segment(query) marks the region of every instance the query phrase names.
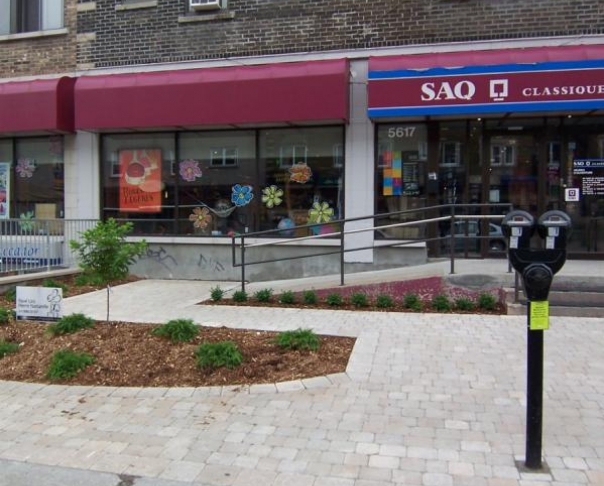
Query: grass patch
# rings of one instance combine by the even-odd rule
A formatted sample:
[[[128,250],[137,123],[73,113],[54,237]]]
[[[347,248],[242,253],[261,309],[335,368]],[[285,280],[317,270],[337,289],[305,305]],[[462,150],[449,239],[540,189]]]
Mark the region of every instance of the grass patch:
[[[318,296],[316,291],[312,290],[305,290],[302,295],[303,303],[309,305],[313,305],[317,304],[318,300]]]
[[[476,305],[474,301],[466,297],[460,297],[454,300],[454,308],[461,311],[472,311],[475,309]]]
[[[212,301],[218,301],[222,300],[225,294],[225,291],[218,286],[217,286],[210,289],[210,296]]]
[[[422,311],[422,303],[418,295],[413,293],[409,293],[404,295],[403,300],[403,304],[404,308],[414,311]]]
[[[497,304],[497,300],[495,296],[488,292],[484,292],[479,295],[477,299],[477,304],[480,309],[485,310],[491,311],[495,310]]]
[[[60,288],[64,297],[67,294],[68,288],[64,283],[56,281],[57,280],[51,279],[45,279],[42,284],[43,287],[48,288]]]
[[[330,293],[330,294],[326,296],[326,302],[329,306],[333,306],[335,307],[340,306],[343,304],[343,300],[342,296],[338,293]]]
[[[316,351],[319,347],[320,342],[318,337],[311,329],[299,329],[292,331],[286,331],[279,334],[275,339],[275,343],[280,347],[284,349],[297,350],[307,350]]]
[[[296,299],[295,294],[293,291],[284,291],[279,297],[279,302],[283,304],[292,304],[296,303]]]
[[[433,309],[439,312],[447,312],[451,311],[452,306],[450,301],[447,296],[442,294],[438,294],[432,298],[431,305]]]
[[[386,308],[390,308],[394,306],[394,301],[392,297],[386,294],[381,294],[376,297],[375,302],[375,306],[382,309]]]
[[[240,303],[244,302],[247,302],[248,298],[248,296],[246,292],[242,290],[238,290],[233,293],[232,301]]]
[[[190,342],[199,334],[199,327],[190,319],[174,319],[152,330],[153,335],[170,339],[173,343],[184,342]]]
[[[12,314],[12,312],[8,309],[1,307],[0,308],[0,325],[8,324],[10,321]]]
[[[47,377],[51,380],[62,380],[70,378],[76,375],[88,366],[94,363],[95,359],[93,356],[87,353],[78,353],[74,351],[66,349],[59,350],[54,353],[47,371]]]
[[[273,295],[273,290],[271,289],[262,289],[257,291],[254,295],[254,299],[259,302],[266,303],[271,302]]]
[[[354,306],[358,308],[368,307],[369,303],[367,295],[365,293],[357,292],[359,293],[355,293],[351,294],[350,299],[350,303]]]
[[[198,366],[203,369],[213,369],[222,367],[226,367],[230,369],[237,367],[242,363],[242,355],[234,342],[230,341],[225,341],[216,343],[204,343],[199,346],[195,353],[196,361]]]
[[[16,353],[19,349],[19,344],[7,341],[6,341],[2,339],[0,341],[0,359],[4,357],[9,354]]]
[[[74,333],[80,330],[93,327],[95,322],[94,320],[80,313],[75,313],[61,318],[56,323],[50,324],[47,328],[47,332],[54,336]]]

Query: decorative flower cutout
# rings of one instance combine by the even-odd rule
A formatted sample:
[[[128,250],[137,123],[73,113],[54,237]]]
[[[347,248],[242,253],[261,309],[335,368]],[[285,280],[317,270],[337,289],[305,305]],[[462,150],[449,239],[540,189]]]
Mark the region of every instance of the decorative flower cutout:
[[[189,220],[193,222],[194,229],[195,228],[205,229],[212,221],[212,217],[208,208],[206,207],[198,207],[193,209],[193,213],[189,215]]]
[[[252,186],[248,185],[243,185],[237,184],[232,187],[232,193],[231,200],[237,207],[241,207],[247,205],[253,198],[253,190]]]
[[[31,178],[35,170],[36,170],[35,161],[31,159],[25,158],[19,158],[15,169],[21,178]]]
[[[330,207],[328,203],[324,202],[315,202],[310,210],[308,211],[309,215],[309,223],[322,223],[331,221],[334,214],[334,210]]]
[[[283,190],[274,185],[270,185],[272,186],[267,187],[262,190],[263,195],[262,196],[262,201],[268,208],[272,208],[281,204],[282,202]]]
[[[290,181],[291,181],[303,184],[309,181],[312,177],[312,171],[310,167],[305,163],[296,163],[288,170],[290,173]]]
[[[198,178],[202,178],[202,172],[199,166],[199,161],[191,159],[187,159],[180,162],[179,167],[179,174],[181,175],[182,179],[188,182],[194,182]]]

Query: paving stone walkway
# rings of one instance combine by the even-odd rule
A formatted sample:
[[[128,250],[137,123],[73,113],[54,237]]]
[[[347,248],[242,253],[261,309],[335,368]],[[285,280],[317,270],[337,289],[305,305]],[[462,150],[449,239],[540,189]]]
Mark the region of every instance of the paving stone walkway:
[[[196,388],[131,388],[50,386],[0,381],[0,467],[0,485],[105,484],[109,485],[298,486],[543,486],[604,485],[604,319],[551,318],[551,329],[545,333],[545,381],[543,451],[549,472],[528,473],[518,469],[515,461],[524,459],[526,325],[524,317],[360,312],[197,306],[200,292],[209,292],[210,284],[142,282],[114,289],[111,318],[160,322],[177,317],[190,317],[203,324],[272,330],[311,328],[320,333],[358,337],[346,373],[272,385]],[[106,316],[103,292],[65,300],[66,313],[82,311],[98,319]]]

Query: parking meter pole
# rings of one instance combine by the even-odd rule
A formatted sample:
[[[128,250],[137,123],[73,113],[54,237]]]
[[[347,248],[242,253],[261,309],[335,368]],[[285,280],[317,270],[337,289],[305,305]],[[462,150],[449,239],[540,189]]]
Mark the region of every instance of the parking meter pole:
[[[543,362],[544,358],[543,343],[543,331],[539,330],[531,330],[531,302],[529,301],[527,305],[527,396],[526,423],[526,435],[525,466],[530,469],[540,469],[542,466],[542,428],[543,406]]]

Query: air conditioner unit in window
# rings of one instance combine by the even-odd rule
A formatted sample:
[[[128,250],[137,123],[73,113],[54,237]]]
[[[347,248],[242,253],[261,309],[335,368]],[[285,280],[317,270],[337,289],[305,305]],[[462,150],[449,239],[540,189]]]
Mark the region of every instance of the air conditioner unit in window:
[[[221,9],[221,0],[189,0],[190,8],[194,10],[217,9]]]

